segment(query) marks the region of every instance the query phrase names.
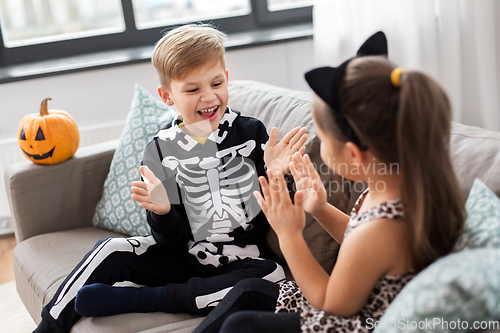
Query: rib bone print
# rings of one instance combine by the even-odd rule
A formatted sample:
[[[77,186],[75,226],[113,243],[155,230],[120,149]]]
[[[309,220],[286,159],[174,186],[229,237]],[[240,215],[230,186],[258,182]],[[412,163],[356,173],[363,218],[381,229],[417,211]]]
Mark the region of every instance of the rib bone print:
[[[163,166],[176,172],[176,180],[179,185],[188,216],[195,241],[206,240],[212,242],[227,242],[233,239],[227,234],[241,226],[245,231],[251,226],[250,221],[259,213],[260,209],[253,196],[252,192],[259,189],[256,172],[252,161],[247,158],[256,146],[255,140],[249,140],[245,143],[216,152],[211,156],[195,156],[182,160],[172,156],[165,157],[162,162]]]

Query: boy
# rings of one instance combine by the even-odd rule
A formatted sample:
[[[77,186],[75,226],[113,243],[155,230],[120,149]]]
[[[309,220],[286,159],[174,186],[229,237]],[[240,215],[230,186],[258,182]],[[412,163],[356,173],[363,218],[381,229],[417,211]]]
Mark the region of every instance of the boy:
[[[140,171],[144,180],[132,183],[132,198],[147,210],[147,218],[153,234],[147,237],[109,238],[98,242],[60,286],[54,297],[42,311],[42,321],[35,332],[68,332],[81,315],[88,316],[109,315],[128,312],[148,312],[161,311],[173,313],[184,312],[205,316],[239,280],[256,276],[276,283],[284,279],[283,269],[271,259],[272,255],[267,247],[265,234],[268,224],[252,194],[259,187],[257,177],[265,174],[264,162],[269,167],[287,173],[291,155],[297,151],[304,153],[305,129],[293,129],[277,144],[277,129],[273,128],[269,140],[264,125],[256,119],[242,116],[228,107],[228,73],[225,68],[223,40],[225,35],[206,25],[189,25],[172,30],[158,42],[153,52],[152,61],[158,72],[161,84],[158,91],[162,100],[170,106],[175,105],[180,114],[146,146]],[[131,281],[149,287],[110,287],[118,281]]]

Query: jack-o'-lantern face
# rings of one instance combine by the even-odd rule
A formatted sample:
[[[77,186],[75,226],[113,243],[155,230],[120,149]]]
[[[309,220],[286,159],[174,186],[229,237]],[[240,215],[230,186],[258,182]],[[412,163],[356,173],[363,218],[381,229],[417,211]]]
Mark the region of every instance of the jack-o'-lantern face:
[[[51,149],[44,153],[38,153],[36,154],[27,152],[23,147],[27,148],[28,144],[20,145],[23,152],[29,159],[38,160],[43,160],[52,157],[55,149],[55,144]],[[44,133],[41,127],[39,127],[34,138],[35,143],[29,144],[29,151],[34,152],[35,150],[39,152],[42,151],[41,146],[45,146],[47,143],[39,143],[36,141],[46,141]],[[25,127],[23,126],[20,133],[19,140],[22,141],[27,141],[25,131]],[[35,149],[33,145],[40,146]]]
[[[79,133],[75,123],[69,114],[64,111],[56,110],[52,110],[48,111],[46,107],[47,99],[42,102],[40,114],[32,114],[25,117],[21,121],[18,130],[18,139],[19,145],[25,156],[33,162],[39,164],[54,164],[64,161],[73,156],[77,149],[79,144]]]

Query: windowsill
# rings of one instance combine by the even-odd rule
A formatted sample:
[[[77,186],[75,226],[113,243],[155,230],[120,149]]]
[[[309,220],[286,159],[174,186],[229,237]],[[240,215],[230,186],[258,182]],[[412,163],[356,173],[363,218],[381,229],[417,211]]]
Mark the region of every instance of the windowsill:
[[[154,46],[147,46],[90,54],[51,60],[35,62],[27,64],[2,67],[0,69],[0,84],[5,83],[75,72],[130,64],[150,61],[151,56]],[[227,50],[249,47],[265,45],[276,43],[311,38],[313,35],[313,28],[312,23],[303,23],[285,27],[276,27],[248,32],[232,34],[225,44]]]

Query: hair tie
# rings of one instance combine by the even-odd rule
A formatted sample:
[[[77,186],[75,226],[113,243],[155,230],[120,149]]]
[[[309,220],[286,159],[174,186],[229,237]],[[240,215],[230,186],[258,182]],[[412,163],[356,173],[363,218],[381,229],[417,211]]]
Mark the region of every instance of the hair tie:
[[[392,84],[396,87],[398,88],[401,87],[401,74],[403,73],[404,69],[400,67],[398,67],[393,69],[390,76]]]

